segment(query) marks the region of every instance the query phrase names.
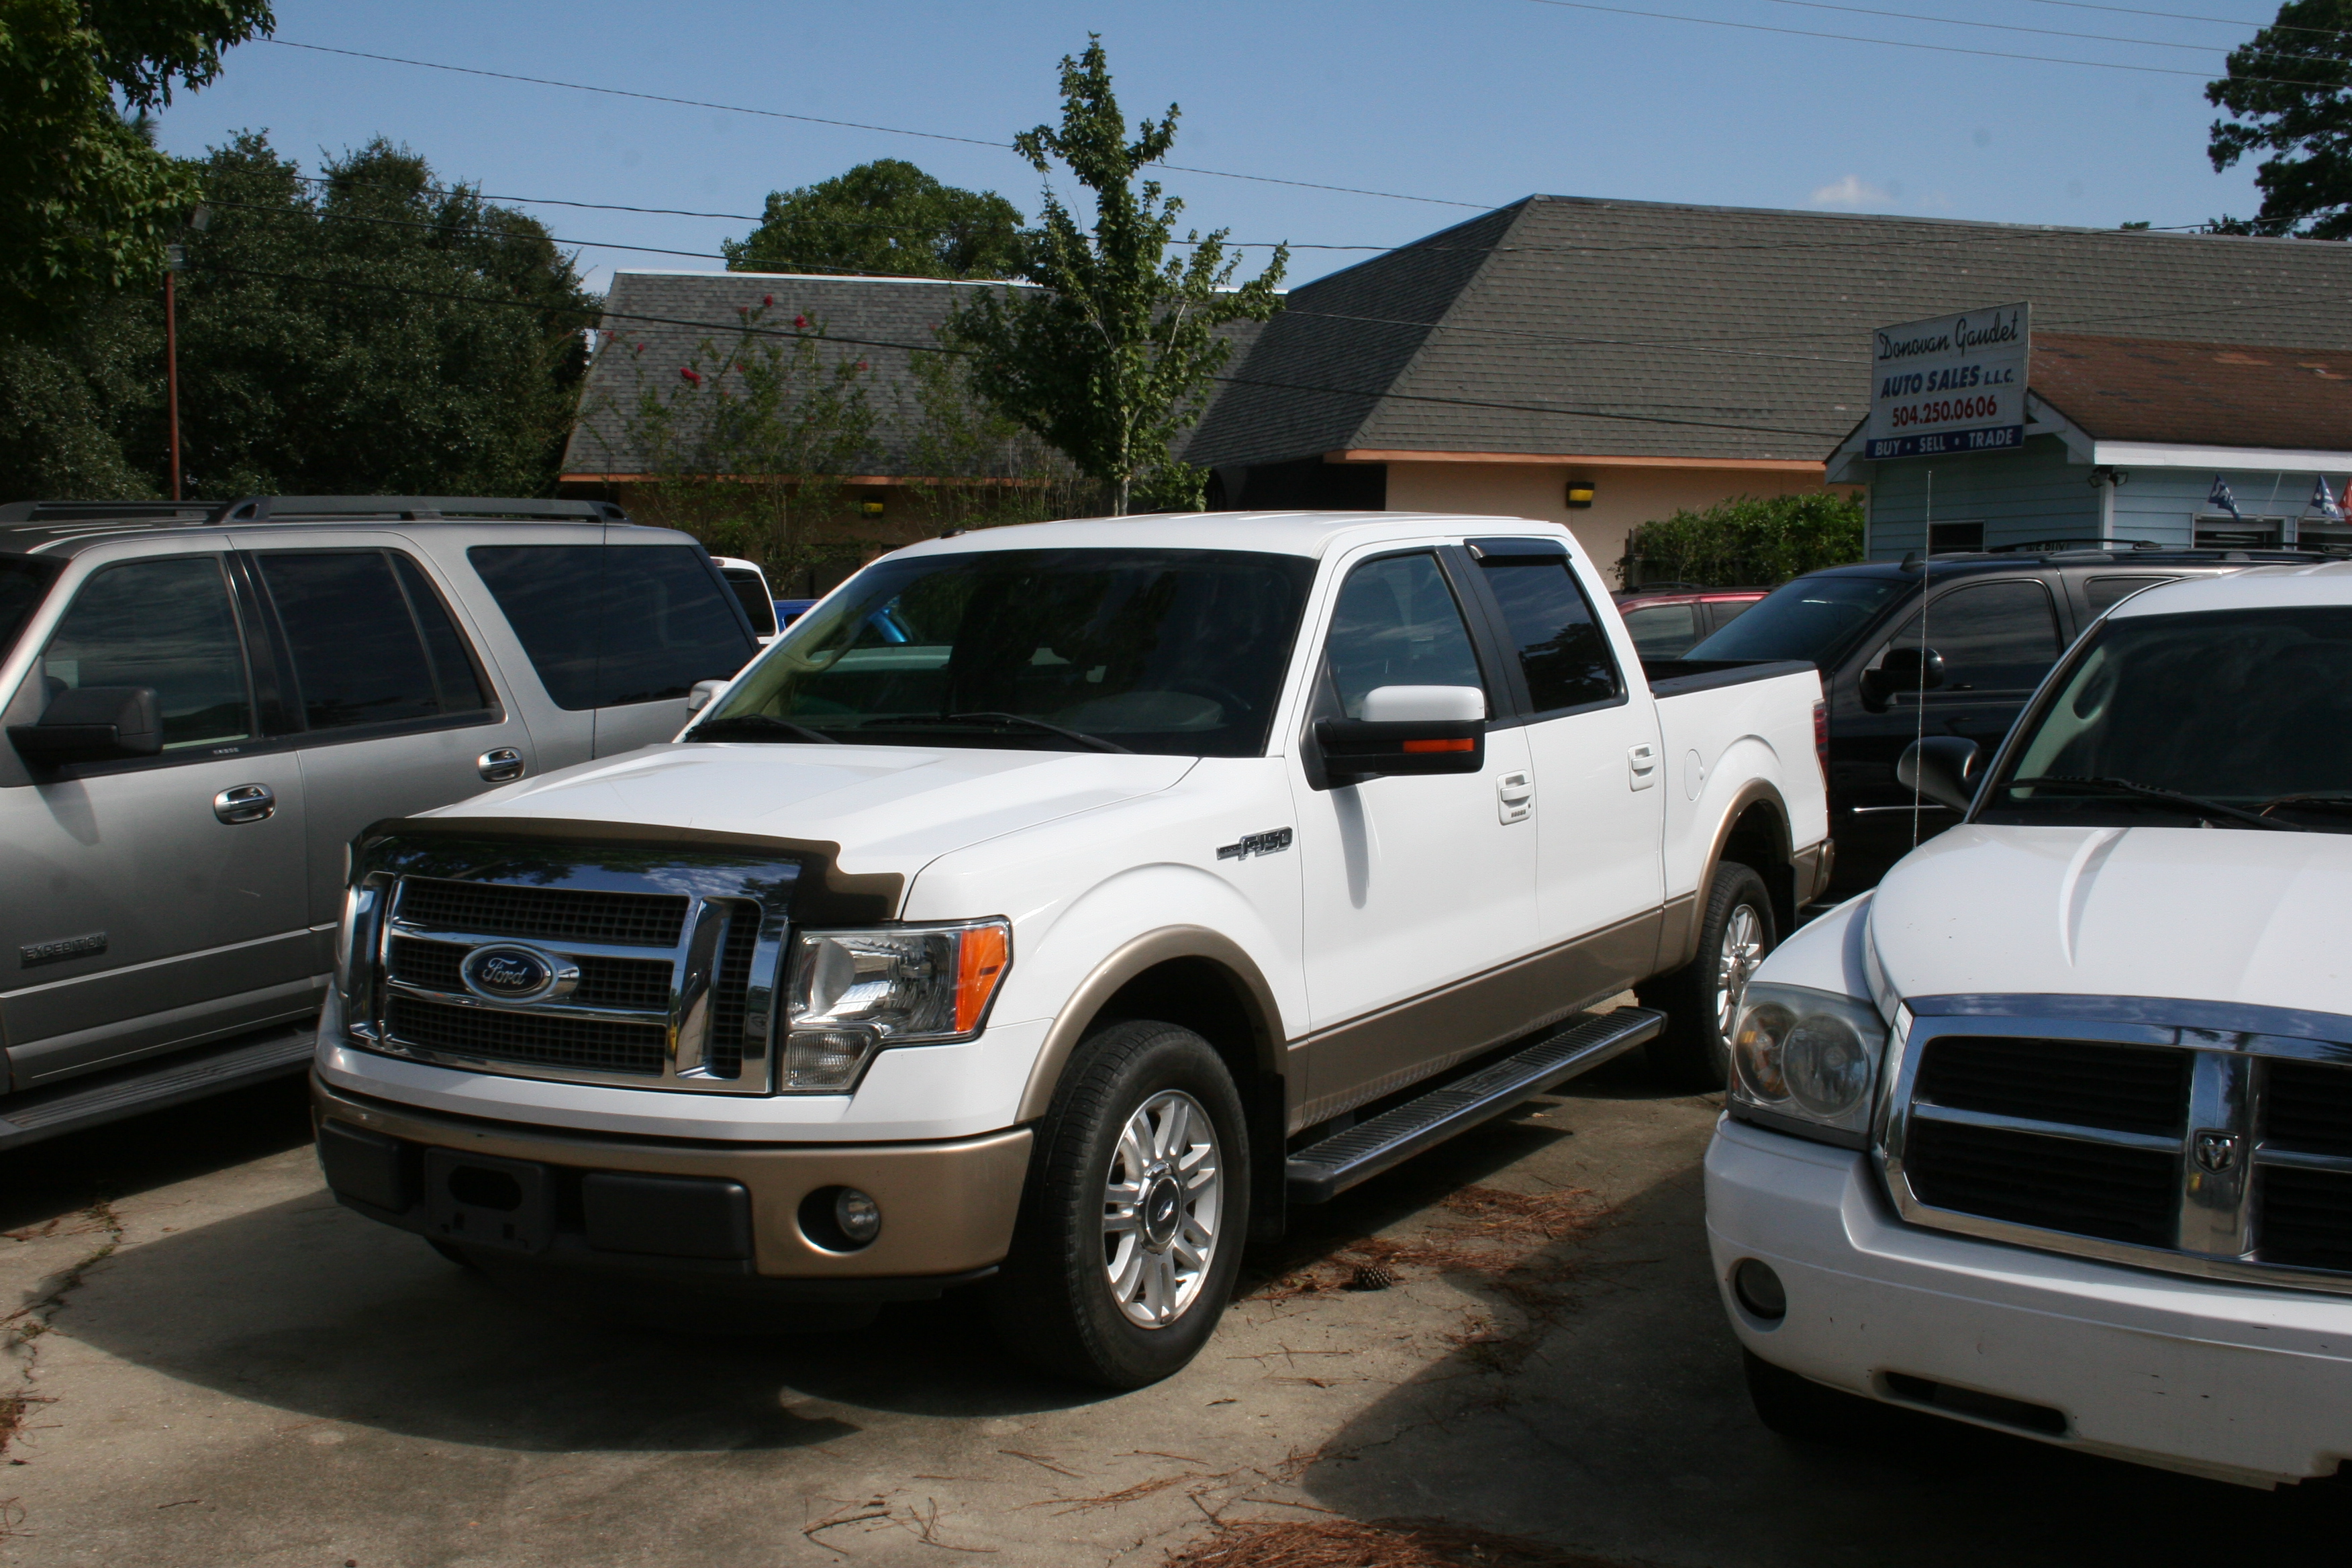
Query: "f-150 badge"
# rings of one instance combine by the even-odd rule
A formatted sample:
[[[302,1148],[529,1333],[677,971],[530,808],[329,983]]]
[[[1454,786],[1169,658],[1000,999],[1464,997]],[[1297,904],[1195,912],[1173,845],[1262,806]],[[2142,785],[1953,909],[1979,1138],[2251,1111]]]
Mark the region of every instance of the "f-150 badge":
[[[1218,847],[1215,853],[1219,860],[1244,859],[1255,856],[1270,855],[1289,848],[1294,841],[1294,829],[1286,827],[1243,836],[1238,842]]]

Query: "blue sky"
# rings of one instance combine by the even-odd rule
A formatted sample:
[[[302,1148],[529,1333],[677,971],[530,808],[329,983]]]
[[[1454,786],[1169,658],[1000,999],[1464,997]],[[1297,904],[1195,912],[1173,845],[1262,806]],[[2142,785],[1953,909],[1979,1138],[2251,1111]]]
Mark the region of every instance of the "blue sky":
[[[2181,226],[2258,205],[2246,167],[2217,176],[2206,161],[2205,77],[2273,11],[2258,0],[2147,0],[2156,8],[2247,20],[2234,27],[2044,0],[1624,0],[1614,11],[1540,0],[1204,0],[1185,4],[860,0],[855,4],[496,0],[278,0],[279,39],[993,142],[1055,113],[1055,61],[1099,30],[1130,117],[1181,103],[1178,164],[1473,204],[1451,206],[1189,174],[1165,176],[1202,227],[1230,226],[1235,239],[1385,247],[1529,193],[2110,226],[2131,219]],[[233,51],[221,81],[175,103],[161,123],[164,146],[189,154],[250,127],[306,164],[382,132],[492,195],[754,214],[768,191],[817,181],[876,156],[906,157],[952,184],[996,189],[1033,214],[1039,180],[1010,150],[603,96],[256,43]],[[560,237],[577,241],[595,286],[614,268],[718,268],[718,260],[629,253],[620,244],[710,253],[746,222],[531,206]],[[2167,75],[1847,42],[1757,28],[1787,28],[2190,71]],[[2119,43],[1858,13],[1853,7],[2116,37]],[[1364,254],[1342,249],[1297,252],[1291,279],[1311,279]],[[1622,14],[1629,9],[1749,25],[1745,28]]]

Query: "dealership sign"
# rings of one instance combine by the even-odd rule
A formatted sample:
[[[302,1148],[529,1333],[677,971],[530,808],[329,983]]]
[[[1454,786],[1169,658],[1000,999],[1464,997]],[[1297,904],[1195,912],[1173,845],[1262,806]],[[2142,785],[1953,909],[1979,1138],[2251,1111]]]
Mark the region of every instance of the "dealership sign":
[[[2024,436],[2031,307],[2021,303],[1883,328],[1873,336],[1873,396],[1866,429],[1868,459],[1962,455],[2020,448]]]

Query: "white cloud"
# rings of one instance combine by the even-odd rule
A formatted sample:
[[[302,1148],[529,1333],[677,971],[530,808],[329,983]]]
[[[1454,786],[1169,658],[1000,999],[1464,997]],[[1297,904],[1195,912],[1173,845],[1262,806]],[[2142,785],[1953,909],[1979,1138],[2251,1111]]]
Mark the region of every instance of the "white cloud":
[[[1883,203],[1890,199],[1890,192],[1885,187],[1864,181],[1855,174],[1848,174],[1833,183],[1820,187],[1811,192],[1811,202],[1817,205],[1857,206],[1872,203]]]

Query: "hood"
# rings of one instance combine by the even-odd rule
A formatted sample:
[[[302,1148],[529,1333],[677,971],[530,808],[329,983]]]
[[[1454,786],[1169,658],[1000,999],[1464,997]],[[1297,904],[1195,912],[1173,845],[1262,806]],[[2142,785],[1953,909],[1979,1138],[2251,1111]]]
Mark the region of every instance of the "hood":
[[[1961,994],[2074,994],[2188,998],[2352,1015],[2352,835],[2163,827],[2056,827],[1963,825],[1922,846],[1889,872],[1872,900],[1869,935],[1885,979],[1898,996]]]
[[[426,814],[438,819],[478,817],[617,822],[836,843],[841,869],[855,874],[894,871],[909,876],[938,855],[1070,815],[1170,788],[1195,764],[1193,757],[887,746],[696,743],[656,746],[556,772]]]

